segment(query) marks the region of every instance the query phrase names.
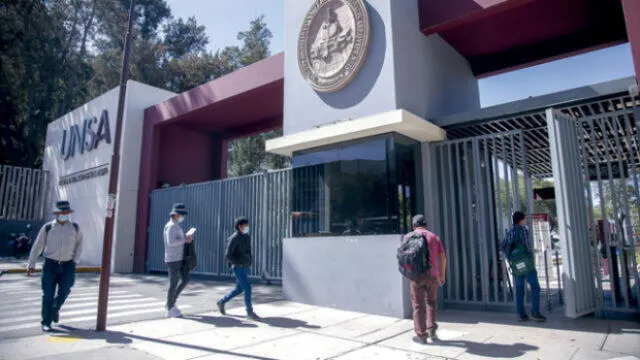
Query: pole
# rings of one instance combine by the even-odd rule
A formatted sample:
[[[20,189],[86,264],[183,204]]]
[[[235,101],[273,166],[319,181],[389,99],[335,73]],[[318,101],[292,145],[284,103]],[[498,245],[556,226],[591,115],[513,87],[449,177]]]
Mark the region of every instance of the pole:
[[[133,23],[135,16],[135,0],[131,0],[126,37],[125,38],[118,104],[117,112],[115,136],[111,161],[111,168],[109,182],[109,196],[111,201],[115,202],[119,171],[120,148],[122,125],[127,83],[129,76],[129,63],[132,31]],[[115,203],[113,204],[112,209],[108,209],[105,221],[103,244],[102,265],[100,279],[96,331],[105,331],[106,327],[109,286],[111,267],[111,261],[113,238],[115,207]]]

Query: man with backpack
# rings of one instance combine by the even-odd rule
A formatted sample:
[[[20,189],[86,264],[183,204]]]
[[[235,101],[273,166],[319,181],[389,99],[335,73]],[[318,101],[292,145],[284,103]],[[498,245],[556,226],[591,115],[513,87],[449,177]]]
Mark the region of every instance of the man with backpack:
[[[58,323],[60,310],[70,292],[75,280],[75,273],[76,265],[79,261],[82,250],[82,244],[83,236],[77,224],[70,222],[69,215],[73,212],[68,201],[58,201],[53,212],[56,219],[44,225],[40,230],[30,253],[27,275],[31,276],[35,270],[35,263],[40,255],[44,255],[44,264],[42,270],[42,319],[41,323],[43,332],[51,332],[51,322]]]
[[[426,345],[428,338],[435,342],[438,338],[436,332],[438,326],[436,320],[436,312],[438,288],[445,284],[446,274],[446,257],[443,245],[439,237],[433,233],[427,230],[427,223],[424,215],[417,215],[412,219],[413,231],[406,235],[398,250],[397,256],[400,272],[410,280],[410,287],[413,310],[413,316],[415,335],[412,341]]]
[[[525,310],[524,306],[525,282],[528,282],[531,288],[532,302],[532,308],[531,319],[539,322],[543,322],[547,319],[540,312],[540,287],[533,259],[534,255],[529,242],[529,233],[526,227],[526,216],[523,212],[517,211],[512,216],[513,225],[503,242],[501,248],[509,263],[514,279],[516,291],[515,297],[517,309],[520,321],[526,321],[530,319]]]

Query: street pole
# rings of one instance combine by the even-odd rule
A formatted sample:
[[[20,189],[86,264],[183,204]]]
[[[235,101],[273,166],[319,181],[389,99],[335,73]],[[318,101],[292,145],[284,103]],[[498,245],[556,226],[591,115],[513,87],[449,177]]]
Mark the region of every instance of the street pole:
[[[109,198],[104,230],[102,262],[99,290],[97,319],[96,326],[96,331],[106,331],[108,299],[110,276],[115,214],[115,202],[117,191],[117,186],[119,171],[120,149],[122,125],[127,83],[129,76],[129,63],[132,33],[132,29],[135,16],[135,0],[131,0],[126,37],[125,40],[119,92],[115,136],[111,161],[111,169],[110,173],[108,194]]]

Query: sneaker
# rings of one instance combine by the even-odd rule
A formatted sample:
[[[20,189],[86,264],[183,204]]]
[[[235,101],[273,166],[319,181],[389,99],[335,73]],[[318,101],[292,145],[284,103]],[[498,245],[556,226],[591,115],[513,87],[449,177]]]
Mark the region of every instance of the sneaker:
[[[427,343],[427,337],[425,336],[419,336],[417,335],[413,337],[412,340],[415,343],[417,343],[421,345],[426,345]]]
[[[257,321],[262,320],[262,318],[258,316],[255,312],[251,312],[247,314],[247,317],[252,320]]]
[[[543,322],[546,321],[546,317],[545,317],[539,313],[534,313],[536,314],[532,314],[531,318],[535,321],[539,322]]]
[[[530,320],[529,316],[525,314],[526,315],[521,315],[519,316],[518,321],[522,322],[526,322],[526,321]]]
[[[42,329],[43,332],[51,332],[52,330],[51,326],[49,325],[42,325],[41,329]]]
[[[225,305],[222,301],[218,301],[217,304],[218,309],[219,311],[223,316],[226,315],[225,306]]]
[[[434,331],[435,332],[431,332],[428,337],[429,339],[430,340],[434,342],[439,341],[439,338],[436,332]]]
[[[167,315],[165,315],[169,318],[174,318],[181,317],[182,315],[180,311],[176,306],[173,307],[167,311]]]
[[[56,323],[56,325],[59,321],[59,310],[54,310],[53,315],[52,313],[52,317],[53,323]]]

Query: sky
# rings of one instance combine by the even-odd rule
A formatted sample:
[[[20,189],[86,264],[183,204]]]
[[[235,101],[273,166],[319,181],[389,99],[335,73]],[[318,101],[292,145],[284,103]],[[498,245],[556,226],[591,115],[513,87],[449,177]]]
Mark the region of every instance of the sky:
[[[489,106],[593,84],[634,75],[633,66],[629,44],[624,44],[597,51],[483,79],[479,80],[481,103],[482,107]],[[273,54],[283,51],[284,33],[284,0],[167,0],[174,17],[186,18],[194,16],[199,24],[206,26],[209,41],[209,49],[214,51],[226,46],[239,44],[236,33],[247,29],[250,21],[261,15],[265,15],[266,22],[273,35],[271,50]]]

